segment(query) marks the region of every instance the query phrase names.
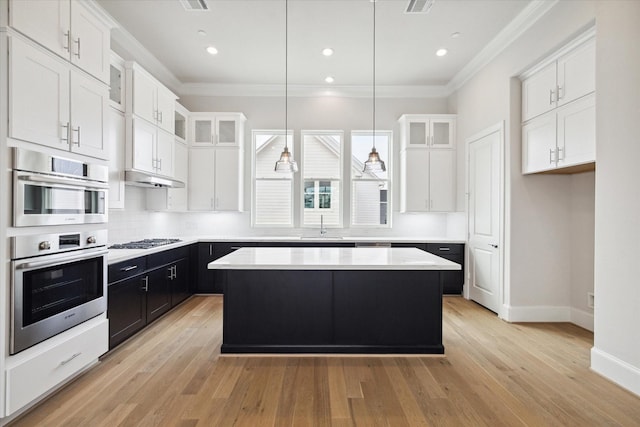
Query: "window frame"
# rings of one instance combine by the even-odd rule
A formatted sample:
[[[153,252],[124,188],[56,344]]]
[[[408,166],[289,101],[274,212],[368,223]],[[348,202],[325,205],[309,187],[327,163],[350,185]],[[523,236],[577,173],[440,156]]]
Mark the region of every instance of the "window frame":
[[[381,130],[375,129],[375,136],[387,135],[388,141],[388,158],[381,158],[385,163],[387,175],[386,180],[357,178],[353,176],[352,166],[353,146],[354,136],[364,136],[370,138],[374,132],[373,130],[352,130],[350,134],[350,139],[349,172],[350,194],[349,192],[350,213],[349,217],[350,228],[357,229],[392,229],[393,197],[393,145],[393,130]],[[386,181],[387,185],[387,224],[378,224],[374,225],[364,224],[355,224],[354,221],[355,218],[353,206],[355,198],[355,183],[364,181]]]
[[[299,218],[300,228],[308,229],[318,228],[321,224],[305,224],[305,210],[304,195],[305,181],[312,180],[316,182],[323,181],[338,182],[338,195],[337,200],[339,204],[338,209],[338,224],[324,224],[325,228],[339,229],[344,228],[344,202],[345,198],[344,187],[344,164],[345,140],[345,131],[341,130],[302,130],[300,140],[300,159],[299,163],[300,169],[300,189],[299,193],[300,201]],[[305,178],[305,157],[304,153],[305,149],[305,136],[315,136],[317,135],[340,136],[339,164],[340,178],[338,179],[323,177],[315,177]],[[320,207],[314,207],[313,209],[320,211]],[[314,197],[319,200],[319,196],[315,193]],[[317,183],[314,188],[319,188]],[[334,196],[332,193],[332,201]]]
[[[257,162],[256,155],[256,136],[261,135],[285,136],[289,150],[294,155],[294,134],[293,130],[275,129],[252,129],[251,160],[251,180],[252,184],[251,199],[251,226],[254,228],[294,228],[295,224],[295,174],[286,175],[282,173],[282,177],[276,178],[257,178],[256,173]],[[258,181],[290,181],[290,196],[291,206],[289,214],[291,221],[287,224],[266,224],[256,223],[257,216],[256,201],[257,194],[256,187]],[[273,160],[274,168],[278,157],[276,156]],[[276,154],[279,155],[280,151]]]

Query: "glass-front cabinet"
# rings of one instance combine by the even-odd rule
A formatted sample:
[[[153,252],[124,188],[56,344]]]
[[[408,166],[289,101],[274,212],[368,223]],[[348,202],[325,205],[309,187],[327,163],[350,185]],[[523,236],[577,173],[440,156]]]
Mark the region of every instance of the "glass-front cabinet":
[[[455,148],[455,115],[449,115],[406,114],[400,117],[402,150],[410,147],[435,149],[440,148],[448,149]]]
[[[243,138],[244,123],[247,118],[241,113],[192,113],[189,118],[192,145],[225,146],[239,146]]]

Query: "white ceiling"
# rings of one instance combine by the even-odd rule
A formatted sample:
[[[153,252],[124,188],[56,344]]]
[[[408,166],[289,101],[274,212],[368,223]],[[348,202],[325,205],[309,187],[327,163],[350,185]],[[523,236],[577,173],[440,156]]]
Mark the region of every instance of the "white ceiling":
[[[210,10],[205,12],[186,12],[178,0],[96,0],[119,23],[124,31],[114,30],[114,49],[126,59],[136,59],[144,66],[154,68],[151,60],[141,60],[126,37],[130,34],[156,58],[174,87],[178,84],[256,85],[283,85],[285,77],[285,0],[207,0]],[[531,0],[437,0],[428,14],[405,14],[408,0],[377,0],[376,8],[376,84],[382,86],[446,86],[517,17],[525,15]],[[328,74],[335,78],[334,86],[367,86],[372,84],[373,40],[373,3],[369,0],[289,0],[288,23],[288,84],[332,87],[323,81]],[[320,53],[323,47],[331,47],[336,51],[332,57],[325,57]],[[450,54],[436,58],[435,50],[446,47]],[[204,50],[210,44],[220,52],[213,57]],[[453,32],[460,32],[459,38],[450,37]],[[206,36],[199,35],[198,30],[206,30]]]

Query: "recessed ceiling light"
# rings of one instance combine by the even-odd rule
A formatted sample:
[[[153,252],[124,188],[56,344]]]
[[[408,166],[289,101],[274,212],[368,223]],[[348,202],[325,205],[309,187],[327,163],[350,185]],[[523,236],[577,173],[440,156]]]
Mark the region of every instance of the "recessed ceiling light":
[[[333,55],[334,51],[332,48],[325,48],[322,50],[322,54],[325,56],[329,56]]]
[[[462,34],[459,32],[455,32],[451,34],[451,38],[457,38]]]
[[[328,76],[325,78],[325,82],[328,83],[332,83],[334,82],[334,78],[332,76]]]
[[[206,50],[207,52],[212,55],[216,55],[218,52],[218,51],[214,46],[210,46],[206,48]]]
[[[206,34],[207,34],[205,30],[204,30],[201,29],[197,31],[197,34],[201,36],[206,36]]]
[[[444,56],[448,53],[447,49],[443,48],[441,48],[436,51],[436,55],[440,57]]]

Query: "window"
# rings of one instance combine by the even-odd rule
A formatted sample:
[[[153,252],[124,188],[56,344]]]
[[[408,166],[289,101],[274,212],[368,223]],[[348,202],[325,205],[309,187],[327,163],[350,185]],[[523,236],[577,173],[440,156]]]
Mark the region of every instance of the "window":
[[[392,162],[390,157],[392,136],[391,131],[375,131],[375,147],[386,166],[387,171],[374,173],[368,172],[363,172],[364,164],[373,145],[373,133],[369,131],[353,131],[351,138],[351,176],[352,180],[351,209],[351,225],[356,226],[367,226],[390,227],[390,169]]]
[[[342,223],[341,219],[342,215],[341,203],[342,149],[343,133],[334,131],[320,132],[303,131],[302,136],[302,179],[303,203],[302,226],[311,227],[319,226],[322,219],[325,226],[341,227]]]
[[[276,173],[274,169],[275,163],[279,158],[285,144],[285,131],[252,131],[254,154],[253,158],[254,166],[254,178],[252,220],[253,226],[288,227],[293,227],[293,174]],[[293,154],[293,140],[290,130],[287,136],[287,144]]]

